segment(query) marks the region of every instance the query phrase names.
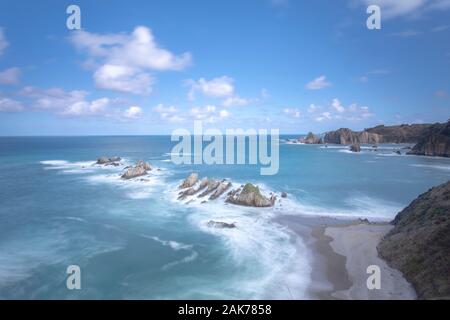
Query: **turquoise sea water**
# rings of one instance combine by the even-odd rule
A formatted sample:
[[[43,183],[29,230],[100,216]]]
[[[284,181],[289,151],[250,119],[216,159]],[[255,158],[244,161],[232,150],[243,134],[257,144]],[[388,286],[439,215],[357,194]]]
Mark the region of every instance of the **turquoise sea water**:
[[[344,146],[331,146],[280,144],[280,170],[276,176],[260,176],[259,166],[239,165],[175,165],[169,161],[172,144],[169,136],[124,137],[34,137],[0,138],[0,298],[51,299],[107,299],[136,298],[141,299],[308,298],[305,290],[310,282],[310,249],[288,229],[274,222],[273,218],[284,214],[347,217],[367,217],[371,219],[389,220],[419,194],[431,187],[450,179],[450,159],[398,155],[393,152],[403,145],[385,145],[374,153],[368,145],[360,154],[349,153]],[[224,203],[223,198],[202,204],[198,200],[188,204],[176,200],[177,186],[193,170],[202,176],[229,179],[236,186],[246,182],[257,183],[265,193],[286,191],[289,196],[273,208],[259,209],[240,207]],[[102,155],[123,157],[126,165],[142,158],[161,170],[151,170],[147,181],[121,181],[120,176],[121,168],[94,166],[95,159]],[[66,287],[66,267],[72,264],[80,265],[82,289],[70,291]],[[210,219],[236,223],[236,230],[209,229],[206,224]]]

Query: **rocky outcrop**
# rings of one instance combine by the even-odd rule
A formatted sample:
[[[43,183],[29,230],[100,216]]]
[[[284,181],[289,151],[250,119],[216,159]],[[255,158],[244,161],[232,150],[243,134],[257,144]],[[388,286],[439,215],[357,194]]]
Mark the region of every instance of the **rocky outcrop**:
[[[220,185],[220,181],[214,180],[216,179],[210,179],[212,180],[208,180],[207,186],[206,190],[199,195],[199,197],[204,197],[214,191]]]
[[[382,136],[381,143],[417,143],[423,136],[425,132],[431,125],[429,124],[401,124],[403,125],[389,126],[380,125],[372,128],[368,128],[364,130],[369,133],[376,134]]]
[[[351,145],[356,142],[362,144],[398,143],[415,143],[419,142],[431,126],[430,124],[403,124],[396,126],[387,126],[381,125],[371,128],[367,128],[362,131],[353,131],[347,128],[343,128],[325,133],[322,143],[343,144]]]
[[[187,189],[183,191],[179,192],[179,195],[178,200],[182,200],[186,198],[187,196],[191,196],[196,194],[206,188],[209,182],[207,177],[206,177],[202,179],[197,187],[194,186]]]
[[[182,189],[189,188],[195,185],[196,182],[197,184],[198,178],[198,173],[192,173],[180,184],[179,188]]]
[[[208,227],[214,228],[218,228],[222,229],[227,228],[227,229],[236,228],[236,227],[235,223],[229,223],[217,221],[210,220],[207,224]]]
[[[103,165],[115,164],[116,163],[121,161],[121,158],[119,157],[113,157],[109,158],[104,156],[99,158],[98,157],[96,164]]]
[[[371,133],[364,131],[360,132],[356,132],[351,130],[347,128],[342,128],[335,131],[332,131],[325,133],[323,140],[324,143],[338,144],[351,145],[355,143],[364,144],[379,144],[383,138],[381,136],[375,133]]]
[[[423,137],[419,141],[407,154],[418,155],[433,156],[450,157],[450,119],[446,124],[442,124],[438,123],[431,126],[424,132]]]
[[[126,168],[126,171],[122,174],[121,178],[124,179],[130,179],[141,176],[148,174],[146,173],[151,170],[151,168],[150,164],[141,160],[137,162],[135,166],[130,167]]]
[[[378,250],[381,257],[388,261],[391,266],[400,270],[408,281],[414,286],[419,298],[431,299],[436,298],[450,298],[450,180],[448,182],[433,188],[421,195],[396,216],[392,223],[394,227],[382,240],[378,246]]]
[[[353,143],[350,147],[350,151],[355,152],[360,152],[361,150],[360,144],[358,143]]]
[[[211,200],[217,199],[219,197],[230,188],[231,188],[232,184],[231,183],[226,181],[222,181],[214,191],[209,198]]]
[[[322,143],[322,139],[316,136],[311,132],[309,132],[307,136],[305,138],[301,139],[300,140],[301,143],[310,144],[320,144]]]
[[[227,202],[239,205],[259,207],[270,207],[274,205],[276,198],[273,194],[270,198],[268,198],[262,195],[260,191],[258,186],[254,186],[252,183],[247,183],[242,189],[238,189],[230,192],[226,200]]]

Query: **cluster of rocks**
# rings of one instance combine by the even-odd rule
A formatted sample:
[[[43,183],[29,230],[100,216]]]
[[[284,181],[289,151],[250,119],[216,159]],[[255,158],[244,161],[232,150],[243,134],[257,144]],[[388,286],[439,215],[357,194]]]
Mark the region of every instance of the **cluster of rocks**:
[[[125,168],[126,171],[121,175],[122,180],[123,179],[130,179],[141,176],[145,175],[152,169],[151,165],[147,162],[140,160],[135,164],[137,165],[133,166],[130,166]]]
[[[209,179],[207,176],[200,180],[197,173],[192,173],[180,184],[179,189],[184,189],[178,193],[178,200],[183,200],[189,196],[195,195],[199,193],[198,197],[201,198],[209,196],[208,200],[212,200],[216,199],[226,192],[233,185],[229,182],[224,179],[220,181],[215,179]]]
[[[236,189],[230,190],[233,184],[225,179],[221,180],[211,179],[207,177],[200,179],[197,173],[191,173],[187,178],[182,181],[178,188],[180,190],[178,193],[178,200],[184,200],[188,197],[197,195],[197,198],[207,198],[209,200],[215,200],[226,193],[225,202],[243,206],[260,207],[273,207],[277,198],[272,192],[269,197],[264,196],[259,189],[259,187],[249,183],[242,185]],[[230,223],[210,220],[207,224],[208,227],[215,228],[234,228],[236,227],[235,223]],[[288,193],[282,192],[280,197],[286,198]],[[207,202],[204,199],[202,203]]]
[[[103,157],[98,158],[96,164],[99,165],[106,165],[119,166],[120,164],[121,158],[116,156],[112,157],[107,157],[103,156]]]

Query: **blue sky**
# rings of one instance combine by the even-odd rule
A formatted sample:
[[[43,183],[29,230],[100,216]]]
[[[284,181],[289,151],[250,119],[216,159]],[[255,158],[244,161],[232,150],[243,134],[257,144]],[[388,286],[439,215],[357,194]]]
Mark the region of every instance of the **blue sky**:
[[[163,1],[39,1],[3,0],[0,5],[0,135],[51,135],[170,134],[174,128],[192,128],[193,120],[203,120],[204,127],[225,128],[277,128],[282,133],[322,132],[342,127],[360,129],[380,124],[446,121],[450,116],[450,0],[330,0],[298,1],[291,0]],[[379,4],[381,8],[382,30],[369,30],[366,26],[366,7],[371,4]],[[81,30],[69,30],[66,26],[66,9],[71,3],[81,7]]]

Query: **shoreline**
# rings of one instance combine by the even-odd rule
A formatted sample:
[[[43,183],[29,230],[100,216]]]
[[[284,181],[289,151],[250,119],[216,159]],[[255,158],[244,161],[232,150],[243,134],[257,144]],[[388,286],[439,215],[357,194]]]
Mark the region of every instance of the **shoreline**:
[[[329,217],[311,217],[287,215],[276,218],[277,222],[288,228],[303,240],[311,258],[311,282],[307,291],[307,298],[315,300],[368,300],[372,299],[385,300],[404,299],[408,300],[418,298],[412,286],[403,276],[401,272],[388,266],[378,255],[376,247],[381,239],[392,227],[386,222],[366,223],[360,220],[340,219]],[[367,290],[366,279],[371,275],[366,273],[366,268],[371,265],[376,265],[380,267],[381,275],[381,289]]]

